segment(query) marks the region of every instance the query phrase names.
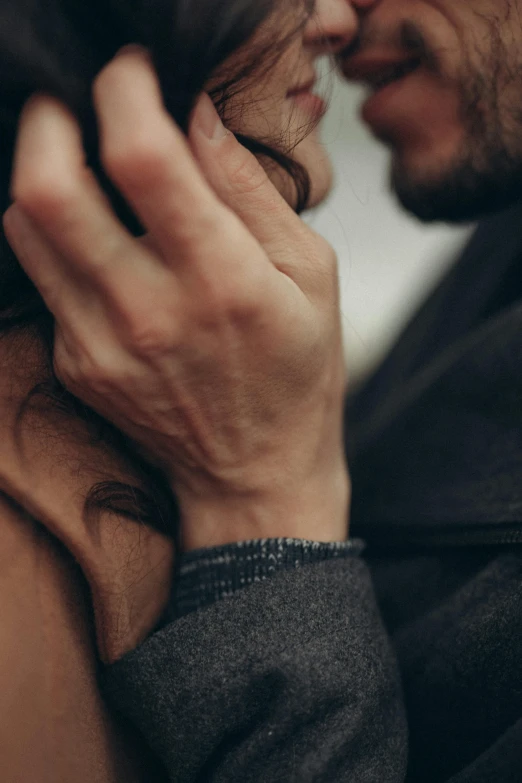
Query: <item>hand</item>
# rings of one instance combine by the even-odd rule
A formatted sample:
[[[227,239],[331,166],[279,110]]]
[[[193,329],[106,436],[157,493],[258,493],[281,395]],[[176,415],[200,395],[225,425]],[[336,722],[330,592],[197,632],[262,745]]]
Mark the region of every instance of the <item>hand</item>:
[[[336,259],[330,246],[298,218],[274,188],[259,163],[222,126],[209,98],[203,95],[195,107],[188,141],[165,111],[155,73],[147,57],[133,50],[119,54],[99,75],[94,86],[103,166],[149,233],[136,240],[117,219],[93,174],[86,166],[80,128],[67,109],[51,97],[33,96],[22,115],[12,187],[14,204],[3,217],[6,236],[28,275],[32,278],[56,322],[54,359],[56,376],[72,392],[130,436],[168,474],[182,510],[182,539],[185,550],[259,537],[286,536],[328,541],[346,539],[349,484],[342,440],[342,412],[344,384]]]

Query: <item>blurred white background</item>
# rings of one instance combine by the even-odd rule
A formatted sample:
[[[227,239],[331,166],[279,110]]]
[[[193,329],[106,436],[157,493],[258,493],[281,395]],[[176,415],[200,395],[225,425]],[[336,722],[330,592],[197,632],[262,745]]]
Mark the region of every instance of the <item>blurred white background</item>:
[[[339,256],[342,293],[342,308],[347,360],[352,381],[364,375],[379,359],[427,292],[445,272],[468,237],[471,228],[451,227],[441,224],[426,226],[406,214],[390,193],[388,185],[388,152],[369,135],[358,119],[359,107],[365,92],[353,86],[342,85],[335,80],[330,109],[323,126],[323,142],[333,160],[337,185],[326,203],[306,217],[307,221],[334,246]]]

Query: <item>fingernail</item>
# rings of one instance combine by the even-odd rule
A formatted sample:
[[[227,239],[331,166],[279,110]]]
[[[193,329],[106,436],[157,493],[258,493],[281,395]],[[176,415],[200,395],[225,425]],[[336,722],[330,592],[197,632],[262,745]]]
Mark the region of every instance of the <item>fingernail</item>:
[[[199,97],[194,110],[194,122],[201,130],[206,137],[212,140],[218,140],[227,136],[228,132],[223,124],[219,115],[212,101],[207,93],[202,93]]]

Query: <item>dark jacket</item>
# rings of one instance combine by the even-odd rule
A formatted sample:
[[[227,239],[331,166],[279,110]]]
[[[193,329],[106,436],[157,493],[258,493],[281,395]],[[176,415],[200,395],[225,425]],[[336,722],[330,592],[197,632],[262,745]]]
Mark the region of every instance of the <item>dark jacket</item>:
[[[380,783],[522,783],[522,209],[518,207],[484,222],[454,269],[414,319],[378,372],[347,405],[346,436],[354,489],[352,531],[367,542],[362,557],[357,544],[321,546],[297,541],[269,541],[202,551],[182,558],[172,603],[173,618],[141,646],[105,671],[104,684],[114,704],[137,724],[167,768],[171,781]]]

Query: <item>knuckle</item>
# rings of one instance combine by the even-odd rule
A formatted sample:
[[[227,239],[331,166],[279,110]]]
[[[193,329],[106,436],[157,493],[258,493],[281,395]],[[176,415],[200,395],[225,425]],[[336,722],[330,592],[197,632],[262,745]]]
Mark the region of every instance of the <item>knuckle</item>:
[[[158,319],[149,319],[136,320],[128,319],[125,330],[125,343],[129,350],[136,356],[146,358],[154,358],[165,354],[173,349],[175,345],[175,336],[173,330],[169,324],[165,323]]]
[[[169,209],[165,210],[163,218],[165,225],[176,238],[176,249],[180,254],[191,257],[196,261],[205,263],[210,258],[215,257],[221,244],[225,217],[221,210],[203,205],[192,218],[176,203],[172,203]]]
[[[241,298],[236,297],[227,301],[227,311],[229,315],[229,320],[238,327],[249,328],[253,326],[259,319],[261,312],[258,300],[253,297],[245,296]]]
[[[101,153],[102,163],[108,174],[118,182],[130,185],[158,181],[164,173],[169,156],[169,146],[166,140],[157,133],[153,135],[139,131],[133,131],[124,141],[116,139],[114,144],[107,140],[102,146]]]
[[[54,365],[54,370],[57,377],[64,386],[83,400],[87,401],[93,397],[103,397],[113,393],[119,384],[114,364],[110,362],[108,358],[104,359],[102,351],[95,354],[87,350],[77,354],[72,358],[59,353],[55,348]]]
[[[75,373],[73,380],[73,388],[81,394],[78,394],[88,401],[91,398],[111,398],[121,385],[120,380],[115,373],[114,369],[99,361],[85,359],[80,365]]]
[[[312,252],[315,259],[315,264],[317,268],[322,270],[322,272],[332,275],[337,275],[338,259],[336,251],[328,241],[318,234],[313,235],[314,240],[311,247]]]
[[[263,168],[253,155],[241,149],[233,158],[230,163],[229,172],[230,180],[231,184],[243,194],[252,194],[260,190],[266,183],[267,176]]]
[[[207,280],[200,290],[200,295],[198,303],[198,323],[205,331],[219,328],[225,324],[241,327],[251,326],[260,317],[261,309],[260,286],[253,275],[246,276],[239,274],[231,277],[228,282],[221,279]]]
[[[13,197],[16,202],[29,216],[54,215],[64,210],[76,196],[76,187],[71,177],[57,176],[55,172],[46,167],[40,167],[27,182],[19,182],[13,189]]]

